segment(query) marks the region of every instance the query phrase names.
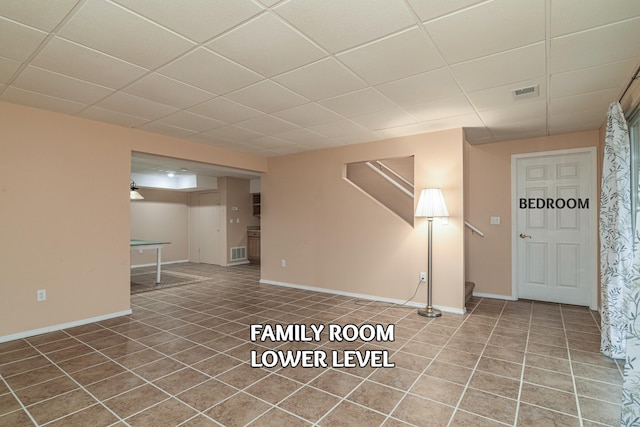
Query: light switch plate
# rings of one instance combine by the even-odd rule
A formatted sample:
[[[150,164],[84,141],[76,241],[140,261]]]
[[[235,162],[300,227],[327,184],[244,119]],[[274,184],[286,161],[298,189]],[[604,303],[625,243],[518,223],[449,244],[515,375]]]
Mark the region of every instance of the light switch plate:
[[[490,224],[493,225],[499,225],[501,220],[501,218],[496,216],[492,216],[490,219]]]

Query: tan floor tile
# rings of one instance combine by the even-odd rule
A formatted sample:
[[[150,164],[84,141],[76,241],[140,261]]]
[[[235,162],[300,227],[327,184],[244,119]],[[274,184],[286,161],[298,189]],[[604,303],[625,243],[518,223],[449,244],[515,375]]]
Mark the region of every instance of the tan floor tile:
[[[571,368],[569,360],[560,358],[547,357],[531,353],[526,354],[526,365],[532,367],[544,369],[553,371],[565,374],[571,375]]]
[[[17,410],[21,408],[20,402],[11,394],[4,394],[0,396],[0,415],[4,415]]]
[[[505,425],[496,421],[474,414],[461,410],[457,410],[454,415],[452,421],[451,426],[460,427],[504,427]]]
[[[233,358],[223,354],[218,354],[216,355],[192,365],[193,368],[203,372],[211,376],[215,376],[224,372],[234,367],[239,365],[241,362]]]
[[[5,415],[0,415],[0,425],[6,426],[17,427],[31,427],[34,425],[27,413],[22,410],[18,410],[12,412]]]
[[[272,374],[257,382],[244,391],[270,403],[275,404],[279,402],[301,387],[301,384],[277,374]]]
[[[191,419],[180,425],[180,427],[218,427],[221,425],[214,421],[209,418],[202,415],[199,415]]]
[[[397,390],[369,381],[365,381],[346,398],[351,401],[386,414],[390,413],[395,406],[405,394]]]
[[[619,404],[614,404],[593,399],[582,396],[579,396],[579,402],[582,416],[585,420],[589,420],[611,426],[620,426],[621,408]]]
[[[410,393],[452,406],[456,406],[464,390],[464,386],[459,384],[458,384],[428,375],[422,375],[415,383],[411,389]]]
[[[524,358],[525,354],[524,351],[515,350],[502,347],[498,347],[493,345],[487,345],[483,353],[483,356],[506,361],[520,364],[523,363]]]
[[[457,365],[468,368],[473,369],[479,359],[478,355],[466,352],[448,348],[443,348],[437,356],[435,360],[441,362],[445,362],[451,364]]]
[[[361,378],[333,369],[326,369],[325,372],[310,382],[308,384],[312,386],[341,397],[345,396],[355,389],[362,382]]]
[[[107,361],[107,362],[79,371],[74,372],[70,374],[73,379],[84,386],[106,379],[124,372],[126,369],[112,361]]]
[[[535,406],[524,403],[520,403],[518,415],[517,425],[528,426],[543,426],[566,427],[581,427],[580,420],[576,417]]]
[[[103,402],[108,407],[120,417],[125,418],[167,399],[169,396],[155,387],[147,384],[114,397]]]
[[[517,400],[509,399],[495,395],[472,389],[467,389],[459,405],[459,409],[488,418],[508,424],[514,424],[517,405]]]
[[[248,425],[248,427],[280,427],[284,426],[291,427],[298,427],[311,426],[312,424],[293,415],[276,408],[272,408],[264,414]]]
[[[561,391],[540,386],[524,383],[522,386],[520,401],[539,406],[574,416],[578,416],[575,394]]]
[[[109,361],[109,359],[101,354],[97,352],[93,352],[75,358],[66,360],[62,362],[58,362],[57,365],[67,373],[72,373],[80,371],[86,369],[90,367],[96,366]]]
[[[173,358],[185,364],[190,365],[218,354],[216,351],[204,346],[198,345],[198,346],[187,349],[172,355],[172,359]]]
[[[160,403],[126,419],[126,421],[130,426],[135,427],[139,426],[144,427],[152,426],[156,427],[167,426],[175,426],[197,414],[195,411],[176,399],[169,399]]]
[[[184,392],[177,395],[176,397],[182,401],[200,411],[204,411],[216,404],[231,396],[237,392],[237,390],[221,382],[214,379],[211,379]]]
[[[371,426],[381,425],[385,418],[385,416],[371,410],[347,401],[343,401],[323,418],[318,424],[322,426],[335,426],[337,427],[342,426],[346,427]]]
[[[369,379],[400,390],[405,391],[409,390],[419,375],[417,372],[412,371],[397,367],[389,369],[381,368],[371,375]]]
[[[249,386],[270,374],[269,371],[265,369],[251,367],[251,365],[243,363],[223,373],[216,376],[217,379],[236,388],[241,389]]]
[[[495,394],[512,399],[518,399],[518,396],[520,388],[520,381],[480,371],[475,371],[469,384],[470,387],[483,391]]]
[[[614,384],[622,384],[622,377],[619,370],[616,368],[609,368],[592,365],[576,362],[572,363],[574,376]]]
[[[473,371],[469,369],[454,365],[442,362],[436,360],[426,369],[425,373],[432,376],[463,385],[467,383]]]
[[[73,413],[82,409],[93,405],[98,402],[83,390],[77,389],[70,392],[36,404],[29,407],[28,410],[34,418],[40,425],[56,419]]]
[[[50,366],[51,364],[45,357],[41,356],[36,356],[30,358],[4,364],[0,366],[0,375],[6,377],[26,372],[35,369],[41,368],[46,366]]]
[[[245,425],[269,410],[271,406],[251,396],[241,392],[218,404],[205,412],[205,414],[225,426],[232,427],[241,426]]]
[[[144,380],[130,372],[125,372],[101,381],[97,382],[86,387],[87,390],[98,399],[104,400],[137,387],[138,387],[146,382]]]
[[[295,414],[305,419],[315,423],[338,403],[340,399],[322,391],[306,386],[297,391],[277,405],[285,410]],[[308,404],[314,401],[313,405]]]
[[[16,340],[0,343],[0,355],[5,353],[27,348],[30,348],[30,344],[26,340],[22,339],[18,339]]]
[[[168,375],[158,380],[154,381],[154,384],[162,389],[166,392],[172,395],[175,395],[208,380],[210,377],[195,370],[190,368],[186,368]]]
[[[99,427],[103,427],[111,426],[118,421],[117,417],[103,406],[99,404],[97,404],[67,416],[47,425],[47,427],[84,427],[88,426]]]
[[[31,405],[36,403],[59,395],[79,388],[78,384],[66,376],[63,376],[15,391],[16,395],[21,400],[24,405]]]
[[[179,362],[169,358],[162,358],[132,370],[137,374],[150,381],[155,380],[184,368],[186,366]]]
[[[622,400],[622,386],[608,383],[599,382],[577,377],[575,380],[577,393],[578,395],[600,400],[619,405]]]
[[[557,372],[526,366],[523,378],[525,382],[556,389],[567,392],[573,393],[574,391],[573,378],[569,375],[565,375]]]
[[[134,369],[160,359],[164,357],[163,354],[153,349],[145,348],[140,351],[128,354],[123,356],[116,359],[116,362],[129,369]]]
[[[446,426],[455,408],[416,396],[411,395],[407,395],[400,403],[393,412],[392,416],[413,425],[440,427],[441,426]]]
[[[64,375],[64,372],[54,365],[47,365],[47,366],[29,371],[9,377],[5,377],[5,380],[13,390],[18,390],[22,388],[32,386],[41,382],[47,381]],[[4,382],[0,382],[0,389],[5,388]]]

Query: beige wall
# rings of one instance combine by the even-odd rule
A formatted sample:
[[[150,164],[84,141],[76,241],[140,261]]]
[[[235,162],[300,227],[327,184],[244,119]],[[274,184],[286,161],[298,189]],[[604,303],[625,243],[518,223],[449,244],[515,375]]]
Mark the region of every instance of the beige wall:
[[[511,247],[512,206],[511,195],[511,155],[518,154],[584,147],[598,147],[600,139],[599,130],[584,132],[578,132],[554,136],[478,145],[465,144],[465,195],[466,217],[469,222],[485,233],[484,239],[466,230],[465,235],[467,251],[466,262],[467,279],[476,283],[474,292],[507,297],[512,296]],[[490,219],[493,215],[501,217],[501,225],[490,225]],[[591,209],[599,209],[595,203]]]
[[[0,102],[0,233],[2,243],[0,255],[0,341],[94,319],[123,313],[130,309],[129,281],[130,273],[130,202],[127,192],[130,179],[131,150],[262,172],[266,171],[267,159],[178,139],[8,103]],[[47,289],[47,301],[36,302],[36,291],[40,289]]]
[[[262,180],[262,280],[269,282],[306,286],[394,299],[403,301],[412,296],[419,279],[419,272],[427,270],[427,223],[425,219],[416,219],[414,228],[364,194],[343,178],[344,164],[366,160],[415,155],[415,192],[418,196],[422,187],[441,187],[451,216],[448,225],[434,224],[433,276],[434,284],[434,305],[460,311],[464,306],[463,158],[463,130],[454,130],[341,147],[269,159],[269,171]],[[422,284],[415,301],[426,303],[426,289]],[[286,259],[286,268],[281,266],[281,259]]]
[[[125,190],[129,183],[130,159],[130,143],[122,132],[114,131],[112,126],[0,102],[0,237],[0,341],[4,336],[129,310],[129,198]],[[47,301],[36,302],[36,292],[46,288]]]
[[[144,196],[144,200],[132,200],[130,206],[130,234],[132,239],[164,241],[171,242],[162,249],[162,263],[189,260],[189,194],[185,192],[151,189],[139,189]],[[156,264],[156,250],[146,250],[141,252],[137,251],[131,251],[131,266],[151,264]]]

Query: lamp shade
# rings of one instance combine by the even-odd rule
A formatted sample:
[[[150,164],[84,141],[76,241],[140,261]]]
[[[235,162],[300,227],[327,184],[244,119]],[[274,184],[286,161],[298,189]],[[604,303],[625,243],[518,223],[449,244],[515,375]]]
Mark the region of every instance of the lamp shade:
[[[431,188],[427,189],[422,189],[416,210],[415,217],[448,217],[449,215],[442,193],[441,189],[437,188]]]

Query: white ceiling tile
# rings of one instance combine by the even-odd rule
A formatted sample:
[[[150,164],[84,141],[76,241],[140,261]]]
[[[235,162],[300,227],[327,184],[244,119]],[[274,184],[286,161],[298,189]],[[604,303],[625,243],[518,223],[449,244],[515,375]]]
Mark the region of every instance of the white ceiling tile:
[[[259,0],[262,4],[268,7],[270,7],[284,0]]]
[[[546,95],[546,80],[542,78],[513,83],[508,85],[471,92],[467,94],[470,101],[477,111],[483,111],[500,108],[507,108],[511,106],[517,107],[523,104],[532,103],[536,103],[540,101],[545,101]],[[512,91],[534,85],[538,85],[538,96],[528,98],[514,99]]]
[[[616,89],[612,89],[582,94],[574,96],[564,97],[551,99],[549,107],[550,116],[553,116],[557,114],[594,110],[599,110],[605,115],[612,101],[618,95],[619,91],[616,87]]]
[[[0,84],[6,83],[14,74],[18,70],[21,65],[21,62],[13,60],[8,58],[0,57]]]
[[[265,76],[270,77],[296,68],[322,58],[325,54],[308,40],[279,19],[270,14],[263,14],[207,44],[209,48]]]
[[[550,131],[554,133],[563,133],[590,130],[594,128],[594,123],[598,123],[601,125],[606,121],[607,111],[598,110],[591,110],[576,112],[569,111],[564,113],[558,113],[550,117]]]
[[[549,70],[551,74],[575,70],[638,57],[640,50],[640,18],[636,18],[627,21],[551,39],[549,58]],[[625,40],[621,44],[619,40]]]
[[[483,122],[481,120],[476,113],[467,114],[458,116],[446,117],[420,122],[427,131],[434,131],[466,127],[470,128],[481,129],[485,132],[487,132]]]
[[[449,65],[539,42],[545,40],[545,0],[530,0],[524,1],[502,0],[495,0],[480,4],[456,13],[424,24]]]
[[[196,133],[190,130],[172,126],[168,125],[164,123],[155,121],[156,122],[150,122],[138,127],[139,129],[151,132],[174,137],[182,138]]]
[[[420,124],[415,124],[411,124],[388,128],[377,130],[376,129],[376,133],[385,138],[394,138],[419,134],[425,133],[426,129]]]
[[[274,78],[274,80],[311,100],[320,100],[344,94],[365,88],[368,85],[349,71],[342,65],[332,58],[327,58],[320,61],[278,76]]]
[[[465,8],[486,0],[408,0],[412,8],[419,17],[421,21],[428,21],[433,19]]]
[[[190,108],[188,110],[206,117],[228,123],[234,123],[246,120],[250,118],[259,116],[265,113],[248,107],[223,97],[219,97]]]
[[[417,122],[415,118],[399,107],[395,106],[390,109],[381,110],[374,112],[356,116],[349,118],[353,121],[371,130],[376,130],[416,124]]]
[[[41,31],[0,17],[0,40],[6,41],[0,44],[0,56],[14,60],[23,61],[33,54],[36,49],[47,37],[47,33]],[[10,43],[6,42],[10,39]]]
[[[249,130],[232,125],[226,125],[203,133],[214,137],[222,141],[237,141],[239,142],[244,141],[262,136],[260,133]]]
[[[192,48],[194,44],[186,39],[110,2],[95,0],[89,0],[82,7],[63,27],[57,34],[62,37],[66,38],[129,62],[151,69],[161,66],[181,54]]]
[[[20,104],[71,115],[76,114],[84,108],[84,104],[50,96],[10,86],[6,88],[0,95],[0,100],[12,103]]]
[[[33,65],[89,82],[103,86],[116,89],[120,88],[148,72],[146,69],[107,55],[97,51],[54,36],[32,61]],[[73,61],[68,60],[73,57]]]
[[[215,96],[210,93],[161,75],[156,73],[152,73],[137,81],[123,90],[124,92],[157,102],[183,109],[203,102],[211,99]]]
[[[629,70],[634,68],[635,64],[635,60],[631,59],[625,61],[610,63],[604,65],[563,73],[553,74],[550,78],[550,94],[552,99],[608,89],[621,88],[625,83],[628,78]]]
[[[300,105],[308,103],[309,100],[269,80],[265,80],[258,83],[229,94],[225,96],[242,104],[266,113],[270,113],[294,107]]]
[[[0,3],[0,15],[4,16],[16,21],[45,31],[52,31],[72,9],[78,2],[78,0],[59,0],[51,1],[31,0],[2,0]]]
[[[350,117],[373,112],[395,106],[395,104],[376,90],[372,88],[365,89],[339,96],[319,101],[320,104],[332,110],[345,117]]]
[[[367,134],[371,132],[370,130],[350,120],[343,119],[335,122],[325,123],[309,127],[309,129],[330,138],[334,138],[352,135]]]
[[[273,114],[273,115],[296,125],[305,127],[338,120],[342,118],[341,116],[327,109],[316,103],[310,103],[304,105],[281,111]]]
[[[370,131],[364,131],[364,132],[348,134],[336,137],[331,140],[335,142],[334,146],[354,144],[365,142],[375,141],[386,138],[376,132]]]
[[[196,132],[204,132],[224,125],[227,123],[185,111],[178,111],[159,120],[158,121],[165,124],[190,130]]]
[[[337,58],[370,84],[374,85],[436,69],[442,67],[444,63],[439,53],[431,41],[421,29],[415,27],[411,29],[338,55]]]
[[[204,42],[221,33],[237,25],[262,11],[264,9],[249,0],[189,0],[188,5],[174,0],[114,0],[118,3],[162,25],[199,43]]]
[[[303,128],[298,128],[292,130],[274,135],[274,136],[287,141],[295,143],[307,143],[324,140],[326,139],[326,137],[316,132]]]
[[[262,115],[264,116],[257,117],[241,122],[236,123],[235,126],[236,126],[266,135],[271,135],[292,130],[297,128],[297,126],[275,117],[267,115]]]
[[[149,100],[122,92],[116,92],[103,100],[96,104],[97,107],[149,120],[154,120],[177,111],[177,108]]]
[[[336,53],[390,34],[415,24],[415,20],[405,6],[402,0],[317,0],[313,1],[305,0],[291,0],[275,8],[275,11],[316,42],[332,53]]]
[[[415,117],[417,120],[422,122],[458,116],[464,116],[475,112],[473,108],[465,96],[461,94],[454,97],[441,99],[424,103],[405,106],[405,110]]]
[[[387,83],[377,86],[379,91],[393,101],[401,105],[411,105],[431,101],[436,99],[456,96],[461,92],[454,79],[446,68],[436,70],[399,80]]]
[[[140,126],[147,122],[148,120],[138,117],[97,107],[89,107],[81,112],[80,116],[90,119],[114,124],[131,128]]]
[[[640,3],[636,0],[616,0],[614,3],[609,0],[591,0],[577,7],[575,0],[553,0],[551,3],[551,19],[550,24],[551,36],[554,37],[587,29],[631,18],[640,16]]]
[[[216,94],[222,95],[252,84],[263,79],[261,76],[207,49],[200,47],[171,63],[159,69],[158,72]]]
[[[545,76],[545,42],[535,44],[461,63],[452,66],[451,70],[464,91],[474,91],[503,85],[506,83],[517,82]]]
[[[30,91],[40,93],[58,98],[70,100],[76,102],[91,104],[109,95],[112,91],[107,88],[52,72],[32,66],[28,66],[13,82],[13,86]]]
[[[265,149],[270,149],[286,147],[290,147],[294,145],[294,143],[270,136],[264,136],[266,137],[261,137],[245,141],[247,145],[253,146]]]
[[[497,132],[515,132],[522,130],[525,132],[537,131],[544,128],[546,131],[546,122],[547,114],[546,103],[544,100],[502,108],[484,111],[479,113],[482,120],[497,137]]]

